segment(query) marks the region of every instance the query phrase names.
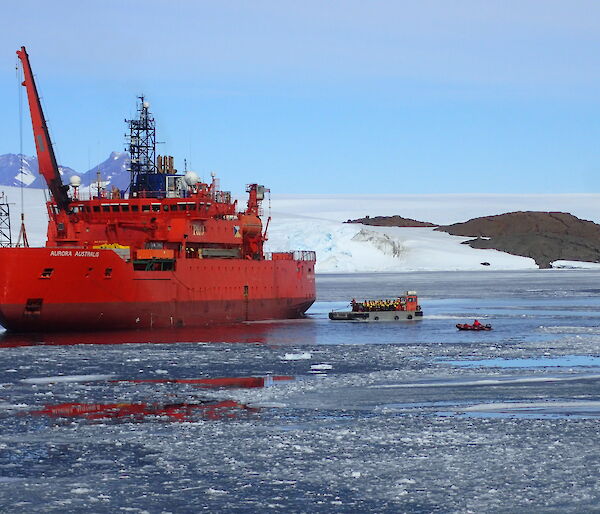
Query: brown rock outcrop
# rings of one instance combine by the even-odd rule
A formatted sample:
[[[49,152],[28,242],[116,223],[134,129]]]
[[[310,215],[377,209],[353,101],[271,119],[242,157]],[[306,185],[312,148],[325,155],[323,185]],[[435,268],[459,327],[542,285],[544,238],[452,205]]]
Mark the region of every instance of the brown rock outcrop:
[[[433,227],[438,225],[428,222],[424,222],[395,215],[393,216],[377,216],[373,217],[367,216],[366,217],[352,220],[351,218],[344,223],[358,223],[366,225],[377,226],[411,227]]]
[[[466,222],[439,227],[435,229],[454,235],[477,238],[464,242],[474,248],[483,249],[494,249],[516,255],[533,258],[540,268],[549,268],[554,260],[568,260],[592,262],[600,262],[600,226],[590,221],[580,219],[568,213],[528,211],[524,212],[515,212],[473,219]]]

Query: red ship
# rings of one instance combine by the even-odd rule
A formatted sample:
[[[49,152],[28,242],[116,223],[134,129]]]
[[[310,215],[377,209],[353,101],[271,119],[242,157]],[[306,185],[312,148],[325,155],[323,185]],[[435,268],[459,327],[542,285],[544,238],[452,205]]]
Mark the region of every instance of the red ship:
[[[146,101],[141,96],[137,119],[129,120],[129,150],[131,162],[131,182],[127,190],[103,191],[98,180],[97,193],[86,199],[80,192],[77,177],[66,186],[62,182],[26,50],[23,46],[17,53],[22,64],[40,173],[45,179],[51,194],[47,207],[49,217],[46,246],[38,248],[22,247],[0,248],[0,322],[6,329],[21,331],[82,330],[194,326],[252,320],[300,318],[315,300],[315,253],[310,251],[263,253],[266,232],[261,219],[261,203],[267,190],[259,184],[249,184],[247,205],[240,211],[228,192],[221,191],[215,178],[209,183],[202,182],[195,173],[177,174],[170,156],[155,156],[155,126]]]

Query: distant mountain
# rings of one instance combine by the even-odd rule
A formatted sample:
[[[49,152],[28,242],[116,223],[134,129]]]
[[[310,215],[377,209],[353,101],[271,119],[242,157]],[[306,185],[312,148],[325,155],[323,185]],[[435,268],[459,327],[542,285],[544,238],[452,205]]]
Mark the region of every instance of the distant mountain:
[[[38,161],[36,157],[26,156],[19,154],[5,154],[0,156],[0,185],[9,186],[23,186],[33,188],[46,188],[45,180],[38,174]],[[76,171],[68,167],[59,166],[59,171],[63,178],[63,182],[67,183],[72,175],[77,174]],[[21,157],[23,161],[23,169],[21,174]]]
[[[83,187],[87,187],[91,184],[97,182],[98,171],[100,173],[101,179],[106,185],[115,186],[122,190],[126,189],[130,183],[130,173],[127,171],[130,163],[129,156],[127,152],[112,152],[106,160],[93,167],[81,175]]]
[[[107,159],[83,173],[79,173],[71,168],[59,165],[59,170],[64,184],[68,184],[72,175],[79,175],[82,180],[82,187],[86,188],[97,181],[97,174],[100,172],[102,182],[106,185],[114,185],[123,190],[129,185],[130,177],[127,169],[129,165],[129,155],[125,152],[112,152]],[[46,188],[45,180],[39,175],[37,157],[23,156],[19,154],[5,154],[0,156],[0,186],[19,186],[23,185],[28,188]],[[21,158],[23,162],[23,169],[21,174]]]

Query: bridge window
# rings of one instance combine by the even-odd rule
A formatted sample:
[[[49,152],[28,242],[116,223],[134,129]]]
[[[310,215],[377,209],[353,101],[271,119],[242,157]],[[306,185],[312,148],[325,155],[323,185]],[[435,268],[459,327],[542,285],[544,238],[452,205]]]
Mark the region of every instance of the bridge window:
[[[113,212],[119,212],[119,205],[112,205],[111,207]]]

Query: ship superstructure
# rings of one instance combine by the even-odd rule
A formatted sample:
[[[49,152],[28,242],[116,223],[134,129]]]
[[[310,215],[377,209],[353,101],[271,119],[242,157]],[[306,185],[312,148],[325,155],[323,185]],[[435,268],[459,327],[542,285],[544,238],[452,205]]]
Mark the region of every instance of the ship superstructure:
[[[46,247],[42,248],[0,248],[0,321],[4,327],[17,330],[84,329],[136,327],[191,326],[212,323],[302,316],[315,299],[314,267],[316,255],[311,251],[264,254],[263,247],[266,237],[261,218],[261,204],[268,189],[256,183],[247,186],[248,200],[241,211],[229,192],[221,191],[214,175],[205,183],[191,170],[182,175],[175,170],[173,156],[156,156],[155,123],[145,98],[140,97],[137,117],[129,121],[128,151],[131,159],[131,182],[127,190],[104,187],[100,177],[89,195],[82,192],[76,176],[69,186],[62,183],[27,54],[23,46],[17,53],[22,63],[40,172],[47,182],[52,198],[47,204],[49,218]]]

